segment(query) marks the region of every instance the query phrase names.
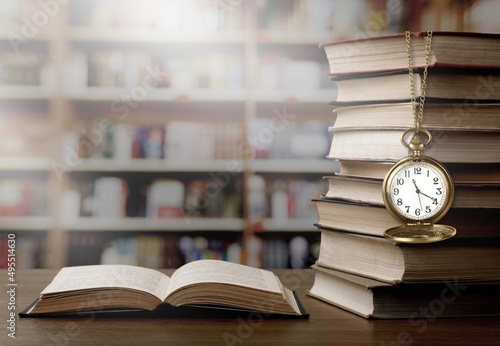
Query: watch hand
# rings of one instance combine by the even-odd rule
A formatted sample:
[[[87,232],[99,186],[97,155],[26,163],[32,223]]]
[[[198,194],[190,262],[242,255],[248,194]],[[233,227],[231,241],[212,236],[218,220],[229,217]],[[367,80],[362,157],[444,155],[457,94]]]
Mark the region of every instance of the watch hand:
[[[433,201],[436,199],[424,193],[421,192],[419,193],[429,198]]]
[[[421,201],[420,193],[417,194],[418,196],[420,207],[420,209],[423,210],[422,204]],[[418,189],[417,191],[419,191]]]
[[[417,194],[419,195],[419,200],[420,198],[420,194],[424,195],[425,196],[433,201],[437,200],[435,199],[437,198],[434,198],[422,192],[421,191],[416,184],[416,183],[415,179],[412,179],[413,184],[415,185]],[[421,207],[422,209],[422,206]]]
[[[415,186],[417,195],[419,200],[420,207],[421,211],[423,209],[421,201],[421,197],[420,196],[421,192],[416,184],[416,183],[415,179],[412,179],[412,181]]]
[[[416,189],[416,193],[420,194],[421,192],[416,184],[416,183],[415,179],[412,179],[413,184],[414,184]]]

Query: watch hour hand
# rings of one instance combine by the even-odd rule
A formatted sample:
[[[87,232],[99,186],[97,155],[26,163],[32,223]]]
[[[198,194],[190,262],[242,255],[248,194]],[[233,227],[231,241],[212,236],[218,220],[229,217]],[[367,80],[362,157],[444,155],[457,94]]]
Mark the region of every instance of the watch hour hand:
[[[414,184],[416,189],[416,193],[420,194],[421,192],[416,184],[416,183],[415,179],[412,179],[413,184]]]

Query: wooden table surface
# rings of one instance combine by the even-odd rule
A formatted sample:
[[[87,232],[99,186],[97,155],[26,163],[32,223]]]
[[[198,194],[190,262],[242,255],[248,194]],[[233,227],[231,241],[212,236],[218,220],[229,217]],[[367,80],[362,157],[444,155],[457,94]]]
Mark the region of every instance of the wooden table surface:
[[[279,275],[286,286],[296,291],[305,308],[310,314],[310,318],[306,320],[283,319],[251,320],[244,320],[240,318],[212,318],[208,319],[192,318],[157,319],[121,318],[16,318],[15,327],[15,340],[9,337],[6,327],[9,312],[8,307],[9,296],[7,282],[7,270],[0,270],[4,284],[0,300],[2,304],[0,311],[2,323],[0,345],[166,345],[381,345],[500,345],[500,317],[469,318],[423,319],[417,321],[403,320],[368,320],[305,295],[305,290],[311,287],[313,280],[313,273],[308,270],[286,270],[274,271]],[[16,275],[17,285],[15,299],[16,312],[20,311],[30,304],[42,289],[51,281],[57,270],[47,269],[34,269],[30,270],[17,270]]]

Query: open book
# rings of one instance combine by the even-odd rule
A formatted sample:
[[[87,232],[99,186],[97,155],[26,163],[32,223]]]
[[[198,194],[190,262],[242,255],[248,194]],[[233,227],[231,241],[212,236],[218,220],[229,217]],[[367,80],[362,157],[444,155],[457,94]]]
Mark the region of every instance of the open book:
[[[99,312],[139,310],[154,311],[159,310],[166,305],[173,307],[187,306],[216,307],[220,309],[256,311],[271,315],[307,316],[294,292],[283,286],[277,276],[269,271],[223,261],[211,260],[200,260],[183,265],[170,277],[156,270],[128,265],[94,265],[62,268],[47,287],[41,293],[34,303],[23,311],[20,316],[38,316],[52,314],[82,314],[86,312]]]

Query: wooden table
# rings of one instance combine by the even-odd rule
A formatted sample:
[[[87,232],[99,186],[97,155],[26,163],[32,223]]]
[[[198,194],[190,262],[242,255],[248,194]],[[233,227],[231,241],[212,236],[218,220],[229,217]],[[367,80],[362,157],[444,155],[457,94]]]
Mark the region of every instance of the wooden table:
[[[2,303],[0,314],[2,323],[0,345],[168,345],[352,345],[500,345],[500,318],[495,317],[422,320],[417,324],[407,320],[367,320],[305,295],[305,290],[311,287],[313,280],[312,272],[308,270],[289,270],[275,271],[286,285],[297,292],[305,308],[311,314],[308,320],[281,319],[265,320],[244,320],[240,318],[219,319],[180,319],[96,318],[17,318],[15,340],[8,337],[8,331],[5,326],[8,314],[7,270],[0,270],[4,284],[0,299]],[[24,309],[51,280],[58,270],[34,269],[32,270],[18,270],[16,274],[17,283],[15,300],[16,312]]]

